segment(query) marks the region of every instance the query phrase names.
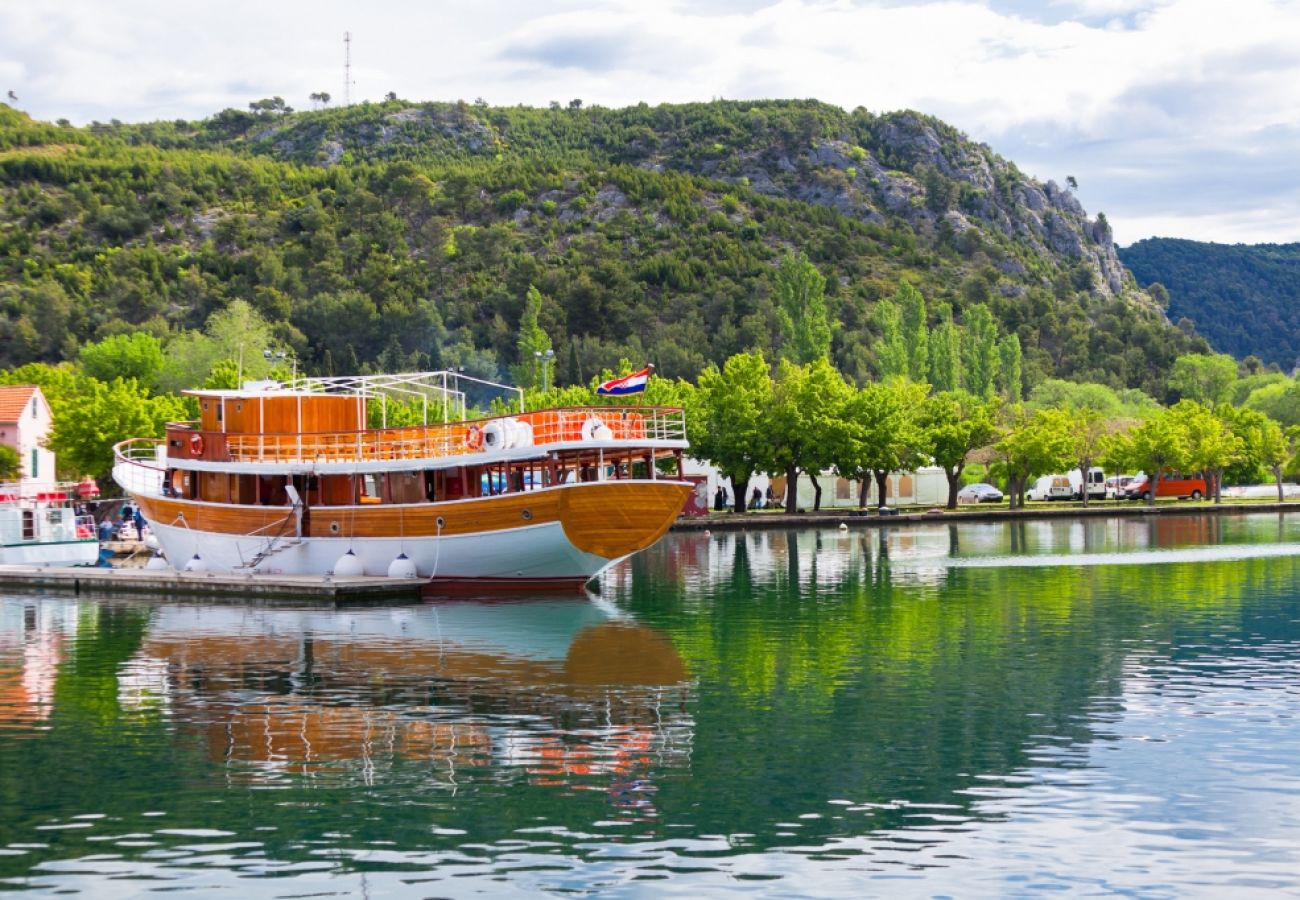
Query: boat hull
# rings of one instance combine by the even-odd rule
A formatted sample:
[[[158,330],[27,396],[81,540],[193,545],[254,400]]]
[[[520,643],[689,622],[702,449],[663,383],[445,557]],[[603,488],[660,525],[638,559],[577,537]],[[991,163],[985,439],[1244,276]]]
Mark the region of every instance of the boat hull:
[[[290,509],[205,503],[134,494],[170,562],[179,569],[197,554],[208,571],[242,571],[292,575],[324,575],[333,573],[339,560],[351,549],[366,575],[387,575],[392,561],[402,553],[413,563],[417,576],[445,586],[492,584],[541,587],[583,583],[618,561],[658,541],[678,515],[693,486],[675,481],[626,481],[569,485],[515,494],[444,503],[314,508],[301,520]]]
[[[60,567],[93,565],[98,562],[100,545],[96,539],[65,541],[36,541],[4,546],[0,547],[0,564],[48,567]]]

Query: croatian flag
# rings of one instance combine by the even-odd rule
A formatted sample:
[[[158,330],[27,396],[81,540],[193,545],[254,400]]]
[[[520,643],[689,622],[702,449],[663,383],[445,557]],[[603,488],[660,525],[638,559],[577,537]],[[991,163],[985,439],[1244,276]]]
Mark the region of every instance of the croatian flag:
[[[645,391],[648,380],[654,367],[650,366],[644,369],[622,377],[609,380],[601,384],[597,389],[597,394],[604,396],[621,396]]]

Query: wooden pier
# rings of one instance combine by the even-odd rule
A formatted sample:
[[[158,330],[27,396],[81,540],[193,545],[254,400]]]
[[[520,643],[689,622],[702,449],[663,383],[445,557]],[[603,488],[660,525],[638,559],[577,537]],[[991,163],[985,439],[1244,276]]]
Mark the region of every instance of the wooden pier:
[[[201,598],[254,605],[308,605],[331,606],[419,602],[429,580],[421,578],[298,576],[253,574],[239,575],[179,572],[170,569],[7,566],[0,566],[0,591],[16,593],[65,594],[80,596],[144,595],[165,599],[180,597]]]

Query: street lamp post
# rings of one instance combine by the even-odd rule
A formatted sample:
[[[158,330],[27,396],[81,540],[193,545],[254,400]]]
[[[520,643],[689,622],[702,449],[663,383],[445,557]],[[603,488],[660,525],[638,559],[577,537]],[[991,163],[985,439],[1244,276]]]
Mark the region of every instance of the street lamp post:
[[[554,358],[555,354],[553,349],[549,349],[543,352],[541,351],[534,351],[535,356],[539,361],[542,367],[542,373],[541,388],[548,391],[551,387],[549,379],[549,367]]]
[[[287,360],[291,362],[292,368],[292,382],[296,382],[296,369],[297,363],[296,356],[289,353],[283,350],[277,351],[273,351],[269,349],[264,349],[263,355],[266,360],[271,363],[281,363]]]

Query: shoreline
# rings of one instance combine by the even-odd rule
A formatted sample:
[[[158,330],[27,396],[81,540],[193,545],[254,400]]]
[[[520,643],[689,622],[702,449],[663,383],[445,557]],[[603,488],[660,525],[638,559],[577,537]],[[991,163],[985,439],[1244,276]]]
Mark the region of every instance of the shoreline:
[[[1119,504],[1114,501],[1101,501],[1110,505],[1029,507],[1020,509],[961,507],[955,510],[935,509],[904,511],[882,515],[874,509],[836,508],[792,514],[781,512],[714,513],[692,518],[679,517],[670,527],[670,531],[739,530],[753,528],[838,527],[841,523],[851,528],[885,527],[905,524],[1010,521],[1094,517],[1134,517],[1185,515],[1236,515],[1261,512],[1300,513],[1300,502],[1235,502],[1216,504],[1207,502],[1169,501],[1155,506]]]

